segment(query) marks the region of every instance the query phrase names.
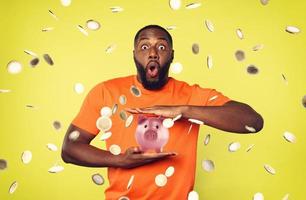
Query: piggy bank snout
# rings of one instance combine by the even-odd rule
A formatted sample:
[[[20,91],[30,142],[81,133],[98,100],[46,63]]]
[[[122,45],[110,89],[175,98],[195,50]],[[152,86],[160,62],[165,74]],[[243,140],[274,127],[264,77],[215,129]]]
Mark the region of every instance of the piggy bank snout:
[[[152,141],[157,140],[158,136],[158,133],[156,131],[152,130],[149,130],[144,133],[144,138],[147,140]]]

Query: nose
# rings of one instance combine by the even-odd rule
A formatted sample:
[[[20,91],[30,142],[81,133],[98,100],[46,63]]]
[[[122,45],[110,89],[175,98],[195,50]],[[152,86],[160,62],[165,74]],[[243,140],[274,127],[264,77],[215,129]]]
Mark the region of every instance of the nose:
[[[155,47],[151,47],[153,48],[150,48],[149,57],[149,59],[156,60],[160,59],[159,58],[157,51]]]

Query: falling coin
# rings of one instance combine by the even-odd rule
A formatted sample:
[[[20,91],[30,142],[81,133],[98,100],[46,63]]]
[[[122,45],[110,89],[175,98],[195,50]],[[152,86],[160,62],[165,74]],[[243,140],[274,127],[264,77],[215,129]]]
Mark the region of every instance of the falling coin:
[[[22,66],[20,62],[13,60],[14,61],[10,61],[7,65],[7,71],[11,74],[17,74],[21,72],[22,70]]]
[[[127,129],[132,123],[134,118],[133,115],[131,115],[126,119],[125,126]]]
[[[195,119],[188,119],[188,122],[189,120],[192,124],[193,123],[200,125],[203,125],[204,123],[205,122]]]
[[[181,6],[181,0],[169,0],[169,4],[170,8],[174,10],[178,10]]]
[[[104,106],[106,107],[103,107],[100,111],[101,116],[103,116],[110,117],[112,114],[112,109],[110,107]]]
[[[31,67],[35,67],[39,62],[39,59],[37,58],[33,58],[30,62]]]
[[[264,45],[262,44],[257,44],[259,45],[255,45],[252,49],[254,51],[258,51],[262,49],[263,49]]]
[[[155,177],[155,182],[158,187],[162,187],[166,185],[167,181],[167,177],[163,174],[160,174]]]
[[[112,132],[106,132],[102,134],[100,138],[101,141],[104,141],[110,138],[112,134]]]
[[[199,52],[199,45],[196,43],[195,42],[192,46],[192,51],[194,54],[198,54]]]
[[[267,5],[269,1],[270,0],[260,0],[260,1],[262,5]]]
[[[126,196],[122,196],[117,200],[131,200]]]
[[[105,132],[111,129],[112,125],[112,121],[109,117],[103,116],[101,116],[101,118],[100,116],[96,122],[96,127],[100,130]]]
[[[82,94],[84,91],[84,87],[82,83],[76,83],[74,86],[74,91],[78,94]]]
[[[211,160],[203,160],[202,163],[202,167],[205,171],[210,172],[212,172],[215,168],[214,162]]]
[[[80,25],[77,26],[77,27],[81,33],[82,33],[86,36],[88,36],[88,32]]]
[[[166,29],[169,30],[175,30],[177,27],[173,25],[169,26],[167,26]]]
[[[60,172],[64,170],[64,167],[62,166],[56,165],[52,167],[47,171],[51,173],[56,173]]]
[[[92,20],[87,20],[86,25],[88,29],[95,31],[99,29],[100,29],[101,26],[99,22],[96,21],[91,19]]]
[[[125,121],[126,121],[127,117],[127,115],[125,111],[121,111],[119,115],[122,120]]]
[[[46,28],[42,28],[42,32],[48,32],[54,30],[54,27],[44,27]]]
[[[171,72],[175,74],[178,74],[182,72],[183,67],[181,63],[177,62],[176,63],[172,63],[170,67]]]
[[[254,146],[254,144],[252,144],[247,148],[246,152],[249,152]]]
[[[306,95],[304,95],[302,99],[302,104],[304,107],[305,109],[306,107]]]
[[[187,134],[189,134],[192,128],[192,124],[191,124],[188,130]]]
[[[43,57],[46,62],[50,65],[52,65],[50,66],[54,65],[54,63],[52,59],[49,54],[43,54]]]
[[[211,56],[209,54],[207,57],[207,65],[208,69],[211,69],[213,66],[213,61]]]
[[[119,98],[119,101],[121,105],[125,105],[127,100],[126,96],[125,95],[121,95]]]
[[[32,159],[32,155],[31,151],[27,150],[23,152],[21,158],[22,162],[25,164],[26,164],[30,163]]]
[[[48,143],[47,146],[48,149],[52,151],[57,151],[57,149],[58,149],[56,145],[51,143]]]
[[[112,108],[112,114],[114,115],[118,109],[118,104],[114,104],[114,106]]]
[[[34,57],[37,57],[37,54],[29,50],[24,50],[25,53]]]
[[[271,165],[265,164],[264,167],[267,172],[273,175],[275,175],[276,172],[275,169],[270,166]]]
[[[212,101],[216,99],[217,97],[218,99],[218,95],[216,95],[210,98],[209,99],[208,101]]]
[[[174,125],[174,121],[170,118],[167,118],[163,120],[163,126],[166,128],[170,128]]]
[[[0,170],[3,170],[7,168],[7,161],[3,159],[0,159]]]
[[[61,123],[58,121],[54,121],[53,124],[54,129],[57,130],[61,129]]]
[[[12,91],[8,89],[0,89],[0,93],[8,93]]]
[[[58,17],[50,10],[48,10],[51,16],[55,18],[57,21],[58,19]]]
[[[193,9],[197,8],[201,6],[201,3],[191,3],[187,5],[186,4],[186,9]]]
[[[282,74],[282,77],[286,85],[288,85],[288,81],[285,76],[286,75]]]
[[[241,29],[239,27],[237,30],[236,28],[236,33],[239,39],[243,39],[244,37]]]
[[[247,68],[247,72],[252,75],[257,74],[259,71],[257,67],[253,65],[249,65]]]
[[[209,20],[206,19],[205,22],[206,28],[209,30],[207,31],[214,32],[214,27],[213,23]]]
[[[18,182],[16,181],[14,181],[11,185],[9,189],[9,193],[12,194],[14,193],[18,186]]]
[[[188,200],[199,200],[199,196],[197,192],[196,191],[193,191],[189,192],[188,196]]]
[[[119,155],[121,153],[121,149],[120,146],[119,146],[115,144],[114,144],[109,147],[109,151],[114,155]]]
[[[238,50],[235,52],[235,56],[238,62],[239,61],[243,61],[245,59],[245,55],[244,51],[240,50]]]
[[[165,176],[169,178],[170,177],[174,174],[175,170],[176,169],[172,166],[170,166],[166,169],[165,174]]]
[[[174,122],[178,120],[182,117],[182,114],[180,114],[178,115],[171,120]]]
[[[241,146],[239,142],[232,142],[234,143],[230,143],[228,147],[228,150],[231,152],[236,152]]]
[[[289,194],[287,194],[281,199],[284,200],[289,200]]]
[[[128,182],[127,189],[129,189],[130,188],[132,184],[134,179],[134,175],[132,175],[129,180]]]
[[[134,96],[139,97],[141,96],[141,91],[134,85],[133,84],[130,88],[130,91]]]
[[[118,6],[113,7],[110,8],[113,14],[114,13],[122,12],[124,9]]]
[[[105,51],[106,53],[110,54],[111,53],[115,50],[116,46],[115,44],[111,44],[113,45],[108,46]]]
[[[79,138],[80,132],[76,130],[72,131],[69,135],[69,139],[73,141],[75,141]]]
[[[291,143],[295,143],[296,142],[296,138],[295,135],[287,131],[285,132],[284,132],[283,136],[285,140]]]
[[[211,135],[209,134],[207,134],[204,140],[204,145],[208,145],[210,141]]]
[[[262,193],[258,192],[259,193],[254,194],[253,199],[254,200],[264,200],[264,197]]]
[[[61,4],[66,7],[70,6],[71,4],[71,0],[61,0]]]
[[[93,174],[92,177],[92,181],[97,185],[103,185],[104,183],[104,178],[102,176],[102,174],[101,176],[98,172],[97,174]]]
[[[287,26],[286,28],[286,32],[293,34],[296,34],[300,32],[300,29],[294,26]]]

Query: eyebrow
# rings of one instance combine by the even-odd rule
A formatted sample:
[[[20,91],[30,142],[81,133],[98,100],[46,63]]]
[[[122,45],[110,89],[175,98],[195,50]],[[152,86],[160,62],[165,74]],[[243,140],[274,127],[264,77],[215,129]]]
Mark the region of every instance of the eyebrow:
[[[141,37],[141,39],[140,37],[138,41],[144,40],[148,40],[151,38],[145,37]],[[156,39],[167,41],[169,44],[169,41],[165,38],[161,37]]]

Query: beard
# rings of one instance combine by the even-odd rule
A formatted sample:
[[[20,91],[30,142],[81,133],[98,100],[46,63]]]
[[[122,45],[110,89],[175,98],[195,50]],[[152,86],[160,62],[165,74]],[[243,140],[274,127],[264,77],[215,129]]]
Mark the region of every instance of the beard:
[[[135,57],[134,55],[134,60],[137,70],[139,77],[144,88],[150,90],[156,90],[160,89],[167,83],[168,79],[168,74],[170,66],[170,65],[172,62],[172,58],[171,58],[162,66],[158,66],[158,76],[156,79],[152,80],[148,80],[146,76],[146,70],[149,70],[148,67],[143,66],[141,63],[139,63]]]

